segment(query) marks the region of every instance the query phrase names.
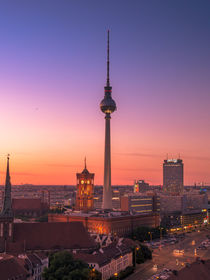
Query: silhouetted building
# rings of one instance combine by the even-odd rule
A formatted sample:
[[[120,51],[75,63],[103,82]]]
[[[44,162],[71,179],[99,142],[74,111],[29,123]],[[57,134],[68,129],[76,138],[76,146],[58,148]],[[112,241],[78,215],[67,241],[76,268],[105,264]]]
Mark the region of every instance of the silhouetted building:
[[[143,180],[138,180],[134,182],[134,192],[141,192],[148,191],[149,189],[149,184],[147,183]]]
[[[93,201],[94,195],[94,173],[89,173],[86,166],[86,158],[85,160],[85,167],[82,173],[78,173],[76,174],[77,178],[77,186],[76,205],[76,210],[87,211],[89,211],[93,209],[94,205],[94,199]]]
[[[183,192],[183,163],[181,159],[166,159],[168,160],[164,160],[163,167],[163,189],[164,191],[169,193],[175,195],[179,194]]]
[[[6,180],[4,196],[4,201],[2,210],[0,216],[0,252],[19,253],[30,251],[49,251],[69,249],[70,250],[92,250],[96,248],[96,245],[81,222],[61,223],[14,223],[13,211],[12,207],[11,198],[11,188],[9,168],[9,156],[7,159],[7,165]]]

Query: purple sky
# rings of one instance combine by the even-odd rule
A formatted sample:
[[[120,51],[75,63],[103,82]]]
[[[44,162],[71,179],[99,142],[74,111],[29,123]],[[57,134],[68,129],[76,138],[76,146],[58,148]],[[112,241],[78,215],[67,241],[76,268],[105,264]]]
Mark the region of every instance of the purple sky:
[[[0,69],[1,153],[2,157],[9,151],[12,155],[13,168],[15,175],[13,181],[17,183],[75,183],[75,172],[81,170],[84,156],[88,157],[88,165],[91,171],[96,173],[96,183],[102,183],[103,171],[104,125],[104,117],[99,108],[99,103],[103,97],[106,73],[106,29],[110,29],[111,84],[113,88],[113,97],[117,103],[118,111],[112,115],[112,175],[114,184],[132,184],[133,180],[142,178],[152,183],[162,183],[162,162],[167,153],[175,157],[180,153],[185,165],[185,184],[192,184],[196,181],[210,182],[210,51],[210,2],[189,0],[163,1],[86,0],[64,1],[45,0],[29,1],[13,1],[0,2],[0,33],[1,37],[0,52],[1,65]],[[5,158],[1,157],[1,166],[5,164]]]

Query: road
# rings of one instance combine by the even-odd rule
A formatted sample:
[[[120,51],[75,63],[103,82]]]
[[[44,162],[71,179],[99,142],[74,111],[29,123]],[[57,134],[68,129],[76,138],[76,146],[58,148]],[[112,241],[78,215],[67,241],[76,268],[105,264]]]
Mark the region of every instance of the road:
[[[195,254],[195,249],[199,246],[201,242],[205,240],[207,234],[210,234],[210,230],[203,230],[205,231],[187,233],[185,238],[177,243],[173,245],[169,245],[161,248],[162,249],[154,249],[153,254],[153,259],[148,261],[143,264],[137,264],[136,271],[126,279],[129,280],[146,280],[155,274],[163,270],[163,268],[168,268],[174,270],[179,270],[183,268],[186,263],[191,263],[195,261],[196,257],[199,257],[203,259],[210,259],[210,247],[206,250],[197,250],[196,255]],[[184,255],[174,255],[173,252],[175,249],[184,250]],[[156,264],[158,268],[156,270],[153,265]]]

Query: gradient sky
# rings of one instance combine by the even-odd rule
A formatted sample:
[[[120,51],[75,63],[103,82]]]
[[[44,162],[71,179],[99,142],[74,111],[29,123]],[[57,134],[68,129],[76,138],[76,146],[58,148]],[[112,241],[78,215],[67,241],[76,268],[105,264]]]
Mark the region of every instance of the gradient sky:
[[[210,10],[210,1],[178,0],[143,0],[130,1],[118,0],[37,0],[25,1],[9,0],[0,2],[0,127],[1,131],[0,150],[0,184],[4,183],[7,153],[11,153],[11,172],[13,184],[27,183],[40,184],[75,184],[76,178],[75,173],[82,171],[84,158],[86,155],[89,172],[95,172],[95,184],[103,184],[104,132],[104,116],[98,106],[103,97],[106,74],[106,30],[110,28],[110,72],[114,98],[118,109],[112,116],[111,126],[112,146],[112,184],[133,184],[133,179],[144,179],[151,184],[162,184],[162,163],[168,152],[170,158],[180,155],[184,162],[185,184],[194,184],[194,182],[204,182],[210,184]]]

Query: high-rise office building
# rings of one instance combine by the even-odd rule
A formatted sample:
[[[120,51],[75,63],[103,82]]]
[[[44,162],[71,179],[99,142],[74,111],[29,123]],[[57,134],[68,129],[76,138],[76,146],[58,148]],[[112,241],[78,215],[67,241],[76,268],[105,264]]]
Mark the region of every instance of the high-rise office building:
[[[183,163],[181,159],[166,159],[168,160],[164,160],[163,167],[163,190],[168,193],[176,195],[182,193],[184,188],[183,183]]]

